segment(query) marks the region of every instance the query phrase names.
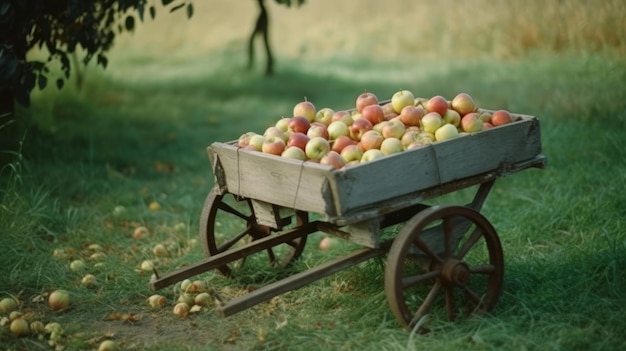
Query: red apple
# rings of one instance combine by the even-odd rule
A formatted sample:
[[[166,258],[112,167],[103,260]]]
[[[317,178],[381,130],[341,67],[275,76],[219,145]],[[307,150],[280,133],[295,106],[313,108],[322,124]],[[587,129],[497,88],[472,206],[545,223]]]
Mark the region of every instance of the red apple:
[[[311,125],[311,123],[309,119],[303,116],[297,115],[293,117],[292,117],[288,125],[288,131],[304,133],[306,134]]]
[[[345,166],[345,162],[341,155],[338,152],[331,150],[323,156],[320,160],[320,164],[324,164],[329,165],[336,169],[339,169]]]
[[[356,141],[360,141],[363,134],[368,131],[373,129],[373,125],[369,120],[362,118],[361,118],[354,120],[354,121],[350,127],[350,137]]]
[[[390,120],[385,123],[382,127],[381,132],[384,138],[400,138],[404,133],[406,129],[403,123],[399,120]]]
[[[310,122],[314,122],[315,120],[316,113],[316,109],[314,105],[309,101],[308,101],[305,96],[305,100],[296,104],[293,109],[293,116],[302,116],[306,117],[309,121]]]
[[[361,145],[364,150],[379,149],[382,142],[384,138],[380,132],[374,130],[370,130],[365,132],[362,136],[360,141]]]
[[[461,122],[461,130],[468,133],[476,132],[481,131],[483,127],[483,123],[479,116],[477,112],[472,112],[462,117]]]
[[[400,111],[399,117],[402,122],[405,126],[419,126],[421,119],[425,113],[423,106],[416,106],[410,105],[405,107]]]
[[[473,99],[469,94],[465,93],[460,93],[455,96],[451,102],[452,109],[459,113],[461,117],[476,110],[476,105]]]
[[[329,133],[326,125],[320,122],[313,122],[307,132],[307,135],[311,138],[319,136],[325,138],[325,139],[329,139]]]
[[[340,135],[340,136],[333,140],[332,142],[331,149],[334,151],[341,153],[341,152],[346,146],[351,145],[356,145],[356,141],[352,140],[349,136],[345,135]]]
[[[419,141],[420,132],[416,130],[407,129],[400,139],[402,144],[404,148],[406,148],[411,144],[417,141]]]
[[[483,130],[487,130],[494,127],[494,125],[488,122],[482,122],[483,124]]]
[[[332,117],[332,121],[340,121],[344,122],[347,126],[349,126],[353,123],[353,119],[351,114],[348,111],[342,110],[335,112]]]
[[[352,145],[348,145],[343,148],[340,154],[341,156],[344,160],[346,164],[352,162],[356,161],[360,161],[363,155],[363,151],[359,145],[355,144],[350,144]]]
[[[513,122],[511,114],[506,110],[498,110],[493,112],[491,116],[491,124],[495,127]]]
[[[374,125],[381,122],[385,120],[385,116],[382,107],[379,105],[370,105],[363,107],[363,108],[361,112],[360,112],[362,117],[368,120]]]
[[[356,111],[361,112],[365,106],[374,105],[378,105],[378,99],[376,95],[372,93],[366,91],[357,96],[356,103]]]
[[[303,133],[297,132],[291,134],[287,142],[287,147],[294,146],[298,147],[303,150],[305,150],[306,144],[309,142],[310,138],[309,136]]]
[[[262,145],[262,152],[279,156],[281,155],[285,148],[285,141],[281,137],[275,136],[266,138]]]
[[[425,105],[427,112],[436,112],[441,116],[443,116],[446,112],[449,107],[447,100],[443,97],[439,95],[437,95],[432,97],[427,101]]]
[[[250,141],[251,137],[257,134],[258,133],[252,132],[247,132],[243,134],[238,138],[238,146],[244,148],[248,146]]]

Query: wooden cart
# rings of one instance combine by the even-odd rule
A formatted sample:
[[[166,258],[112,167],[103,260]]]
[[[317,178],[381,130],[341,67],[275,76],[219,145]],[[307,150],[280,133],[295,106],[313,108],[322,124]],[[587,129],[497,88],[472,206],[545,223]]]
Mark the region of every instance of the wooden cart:
[[[385,292],[390,308],[401,325],[411,328],[436,306],[452,321],[459,314],[486,313],[494,307],[502,290],[504,270],[503,250],[495,229],[480,211],[496,179],[529,168],[545,168],[548,159],[541,154],[540,122],[533,116],[515,114],[513,123],[451,139],[338,170],[325,165],[282,158],[236,147],[236,142],[214,143],[207,148],[216,182],[204,205],[200,222],[200,238],[207,258],[158,277],[150,283],[153,289],[159,289],[215,268],[227,276],[256,254],[276,266],[288,266],[300,257],[310,234],[324,232],[356,243],[358,248],[321,265],[293,274],[223,303],[217,309],[219,315],[228,316],[284,293],[301,287],[372,258],[386,255]],[[426,205],[426,200],[473,186],[478,188],[470,204]],[[390,237],[385,229],[393,226],[397,229]]]

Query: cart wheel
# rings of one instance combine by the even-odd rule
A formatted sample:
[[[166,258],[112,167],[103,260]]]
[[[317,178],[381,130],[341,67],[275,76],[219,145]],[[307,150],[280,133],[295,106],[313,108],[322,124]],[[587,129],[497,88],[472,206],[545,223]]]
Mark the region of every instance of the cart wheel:
[[[275,230],[267,226],[258,224],[250,199],[241,197],[228,193],[221,195],[215,189],[210,192],[205,201],[200,220],[200,237],[205,254],[211,256],[233,249],[255,240],[271,235]],[[266,250],[266,255],[259,254],[248,256],[227,265],[217,267],[223,275],[229,276],[237,269],[243,266],[246,260],[253,257],[257,259],[261,256],[266,256],[271,266],[284,267],[295,261],[302,253],[306,243],[306,235],[288,242],[283,243]],[[308,223],[308,216],[306,212],[294,210],[289,219],[295,218],[295,227]]]
[[[483,314],[490,311],[496,304],[502,288],[504,269],[503,254],[499,238],[493,226],[478,212],[470,208],[461,206],[436,206],[421,211],[409,220],[394,240],[390,249],[385,274],[385,292],[390,307],[400,324],[411,329],[429,312],[434,304],[446,305],[445,310],[448,320],[452,321],[460,314]]]

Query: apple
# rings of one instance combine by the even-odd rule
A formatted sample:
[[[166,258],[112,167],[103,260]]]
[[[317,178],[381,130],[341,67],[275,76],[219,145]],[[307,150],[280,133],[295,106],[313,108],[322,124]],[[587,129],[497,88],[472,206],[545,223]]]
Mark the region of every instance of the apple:
[[[246,148],[257,151],[262,151],[262,147],[264,142],[265,142],[266,138],[265,136],[258,134],[256,134],[252,136],[251,137],[248,144]]]
[[[247,132],[243,134],[238,138],[238,143],[237,145],[242,148],[244,148],[248,146],[249,142],[251,137],[257,134],[258,133],[252,132]]]
[[[406,148],[411,144],[417,141],[419,141],[419,138],[420,132],[416,130],[407,129],[400,139],[402,144],[404,148]]]
[[[461,117],[476,110],[476,105],[473,99],[469,94],[465,93],[460,93],[455,96],[451,102],[451,106],[453,110],[454,110],[460,114]]]
[[[332,117],[332,122],[336,121],[340,121],[344,122],[347,126],[350,126],[353,122],[354,120],[350,112],[344,110],[340,110],[340,111],[335,112]]]
[[[443,120],[441,116],[438,112],[429,112],[422,118],[421,122],[422,128],[425,132],[433,133],[443,124]]]
[[[446,113],[442,116],[443,121],[444,125],[446,123],[451,124],[454,126],[458,128],[460,124],[461,116],[456,110],[452,109],[447,109]]]
[[[370,92],[365,91],[356,97],[356,110],[357,112],[361,112],[365,106],[374,105],[378,105],[378,99],[376,95]]]
[[[419,139],[422,144],[429,144],[435,141],[435,138],[434,133],[427,132],[425,131],[421,131],[418,136]]]
[[[10,314],[12,312],[17,310],[18,309],[18,305],[16,300],[10,297],[6,297],[1,300],[0,301],[0,312],[2,312],[6,314]]]
[[[297,146],[287,146],[281,155],[281,157],[289,158],[303,161],[306,160],[306,156],[305,151],[301,148]]]
[[[383,140],[380,146],[380,150],[383,154],[388,155],[401,152],[403,151],[403,147],[400,139],[395,137],[390,137]]]
[[[319,161],[324,155],[330,151],[330,144],[328,140],[322,137],[314,137],[309,140],[305,147],[305,153],[308,159],[313,160]]]
[[[307,143],[309,142],[310,138],[307,134],[299,132],[296,132],[291,134],[288,140],[286,145],[287,147],[294,146],[301,148],[304,151],[305,148]]]
[[[441,116],[443,116],[446,112],[449,107],[448,101],[443,97],[439,95],[438,95],[431,97],[425,104],[425,105],[427,112],[436,112]]]
[[[391,120],[384,124],[382,128],[381,132],[384,138],[395,138],[400,139],[404,133],[406,129],[405,125],[401,121],[397,120]]]
[[[409,106],[414,106],[414,100],[415,98],[412,92],[408,90],[399,90],[392,95],[391,99],[391,103],[393,108],[396,113],[400,113],[404,107]]]
[[[290,117],[281,117],[275,124],[275,126],[279,128],[285,132],[288,131],[288,126],[291,119]]]
[[[457,127],[456,127],[452,124],[447,123],[438,128],[435,132],[435,140],[440,141],[451,139],[457,137],[458,137],[459,133]]]
[[[29,323],[24,319],[20,317],[17,318],[13,319],[12,318],[9,328],[11,332],[15,335],[19,337],[27,336],[30,332]]]
[[[280,137],[276,136],[266,138],[262,145],[262,152],[275,155],[280,156],[284,150],[286,145],[284,140]]]
[[[352,144],[344,147],[340,153],[341,156],[344,160],[346,164],[355,161],[360,161],[363,155],[363,150],[361,150],[360,146],[356,144]]]
[[[329,165],[336,169],[340,169],[345,166],[345,161],[339,153],[335,151],[331,150],[330,149],[320,160],[320,164],[324,164]]]
[[[70,295],[68,291],[62,290],[55,290],[49,294],[48,299],[48,303],[50,308],[54,311],[60,311],[65,309],[69,307],[70,303]]]
[[[494,127],[494,125],[488,122],[482,122],[483,124],[483,130],[487,130]]]
[[[391,116],[397,116],[398,114],[394,109],[392,103],[390,102],[386,103],[381,105],[383,112],[387,119],[394,118]]]
[[[492,114],[490,112],[486,111],[479,111],[479,118],[484,122],[492,124],[491,123]]]
[[[316,115],[315,116],[315,120],[316,122],[320,122],[328,126],[332,121],[332,116],[333,116],[335,112],[332,108],[324,107],[317,111]]]
[[[288,137],[285,131],[284,131],[279,127],[273,126],[267,127],[263,134],[266,138],[275,137],[277,137],[281,139],[286,142],[288,138]]]
[[[316,113],[316,109],[314,105],[309,101],[308,101],[305,96],[305,100],[296,104],[293,109],[293,116],[302,116],[306,117],[309,121],[309,122],[313,122],[315,121]]]
[[[362,158],[361,157],[361,162],[369,162],[374,160],[377,159],[385,157],[385,155],[381,150],[377,149],[371,149],[364,152]]]
[[[476,132],[481,131],[483,127],[483,123],[479,116],[477,112],[472,112],[462,117],[461,122],[461,130],[468,133]]]
[[[364,133],[361,138],[360,142],[363,150],[379,149],[381,144],[384,139],[383,135],[379,132],[374,130],[369,130]]]
[[[332,237],[326,236],[320,240],[319,245],[319,249],[323,251],[326,251],[334,248],[338,246],[339,242],[339,239]]]
[[[307,118],[303,116],[297,115],[293,117],[292,117],[288,125],[288,131],[305,133],[306,134],[311,125],[311,121]]]
[[[328,139],[332,140],[336,140],[337,139],[341,136],[349,136],[350,134],[350,128],[343,121],[337,120],[339,121],[334,121],[329,124],[327,128],[328,135]]]
[[[379,105],[368,105],[364,107],[363,108],[361,112],[360,112],[362,117],[368,120],[374,125],[381,122],[385,120],[385,116],[382,107]]]
[[[410,105],[404,107],[400,112],[398,116],[402,122],[406,126],[419,126],[421,119],[425,113],[423,106],[416,106]]]
[[[331,138],[331,150],[341,153],[341,152],[346,146],[351,145],[356,145],[356,141],[355,141],[348,136],[346,135],[340,135],[340,136],[333,140]]]
[[[373,125],[369,120],[362,118],[361,118],[354,120],[354,121],[350,127],[350,135],[352,139],[356,141],[360,141],[364,133],[368,131],[373,129]]]
[[[325,139],[329,139],[329,133],[326,125],[320,122],[313,122],[307,132],[307,135],[311,138],[319,136],[325,138]]]
[[[491,124],[495,127],[513,122],[511,114],[506,110],[497,110],[492,113],[491,118]]]

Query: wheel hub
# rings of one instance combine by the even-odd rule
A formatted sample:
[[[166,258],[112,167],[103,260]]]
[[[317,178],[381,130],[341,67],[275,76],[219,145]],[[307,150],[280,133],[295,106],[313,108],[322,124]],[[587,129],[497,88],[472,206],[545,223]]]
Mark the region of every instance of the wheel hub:
[[[467,264],[457,259],[450,258],[443,263],[441,276],[442,276],[444,282],[448,284],[453,284],[459,286],[465,286],[469,282],[470,276],[470,270]]]

